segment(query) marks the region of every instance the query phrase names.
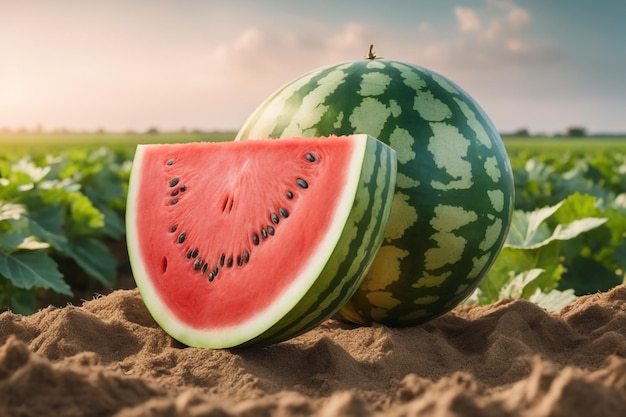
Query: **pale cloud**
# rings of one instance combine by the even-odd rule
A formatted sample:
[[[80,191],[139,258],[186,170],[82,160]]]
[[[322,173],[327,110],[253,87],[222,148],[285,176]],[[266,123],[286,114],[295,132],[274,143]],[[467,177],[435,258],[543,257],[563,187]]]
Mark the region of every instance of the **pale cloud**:
[[[302,22],[296,30],[274,26],[251,26],[243,28],[231,38],[218,43],[205,57],[203,79],[198,83],[208,96],[219,97],[219,103],[209,103],[205,109],[217,114],[221,108],[229,108],[231,126],[239,126],[262,100],[281,86],[306,72],[322,66],[352,59],[360,59],[367,53],[367,47],[373,38],[365,26],[355,23],[347,23],[333,30],[318,22]]]
[[[504,68],[520,68],[528,66],[549,65],[563,63],[565,56],[564,52],[558,45],[545,42],[530,41],[528,36],[532,26],[532,17],[529,11],[512,2],[504,0],[488,0],[481,6],[476,8],[461,6],[454,7],[457,29],[456,36],[431,38],[426,47],[413,54],[413,59],[435,67],[445,72],[459,73],[476,71],[487,72]]]
[[[491,41],[497,41],[503,38],[510,36],[514,33],[522,31],[531,23],[531,16],[529,12],[521,7],[509,1],[497,0],[488,0],[483,13],[489,16],[489,21],[481,35],[483,39]]]
[[[528,53],[531,51],[531,47],[526,42],[516,39],[510,39],[506,41],[506,49],[510,52],[514,54],[523,54]]]
[[[509,22],[514,27],[521,27],[525,26],[530,23],[530,14],[525,10],[513,4],[512,7],[508,14],[507,18]]]
[[[301,27],[299,31],[287,30],[274,27],[261,27],[254,26],[243,29],[232,38],[221,43],[208,55],[207,71],[216,84],[238,86],[254,93],[271,93],[270,88],[275,89],[291,79],[307,71],[323,66],[351,59],[360,59],[367,51],[367,47],[373,38],[364,26],[356,23],[348,23],[332,31],[313,23]]]
[[[477,14],[473,9],[465,7],[457,6],[454,10],[457,20],[460,32],[474,32],[478,31],[482,29],[482,25],[480,20]]]

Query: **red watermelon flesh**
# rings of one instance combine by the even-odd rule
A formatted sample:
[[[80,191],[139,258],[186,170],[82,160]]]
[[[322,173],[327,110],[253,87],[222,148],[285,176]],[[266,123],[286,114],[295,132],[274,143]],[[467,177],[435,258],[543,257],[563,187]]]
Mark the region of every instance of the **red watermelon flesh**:
[[[186,344],[213,347],[225,347],[238,345],[263,336],[280,339],[285,330],[285,316],[295,310],[303,297],[318,297],[322,290],[320,285],[356,288],[353,281],[363,279],[360,272],[353,277],[326,277],[326,284],[316,283],[342,236],[345,223],[350,217],[362,180],[363,168],[374,169],[377,162],[366,154],[373,149],[386,151],[385,158],[391,161],[392,150],[365,134],[334,139],[262,141],[152,145],[138,145],[131,175],[127,213],[127,234],[131,264],[138,287],[153,316],[166,331]],[[304,329],[303,317],[313,313],[300,311],[293,319]],[[389,213],[375,214],[375,223],[385,223]],[[323,319],[342,306],[323,308]],[[379,246],[383,235],[373,237],[373,246]],[[369,267],[369,259],[361,260],[364,268]],[[394,174],[382,170],[389,181]],[[375,186],[367,190],[376,193]]]

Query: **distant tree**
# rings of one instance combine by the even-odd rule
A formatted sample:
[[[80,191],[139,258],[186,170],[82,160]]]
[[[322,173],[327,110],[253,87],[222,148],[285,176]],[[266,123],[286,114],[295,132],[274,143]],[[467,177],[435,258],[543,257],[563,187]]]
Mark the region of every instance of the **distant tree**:
[[[146,134],[158,134],[159,132],[159,130],[155,127],[151,127],[147,129]]]
[[[526,128],[520,128],[513,133],[513,136],[528,137],[530,136],[529,130]]]
[[[587,136],[586,128],[585,128],[581,126],[573,126],[566,129],[566,136],[573,137],[583,137]]]

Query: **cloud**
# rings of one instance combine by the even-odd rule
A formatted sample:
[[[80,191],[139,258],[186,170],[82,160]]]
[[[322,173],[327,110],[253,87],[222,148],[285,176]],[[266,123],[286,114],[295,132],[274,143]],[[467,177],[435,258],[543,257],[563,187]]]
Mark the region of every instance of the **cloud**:
[[[477,14],[473,9],[465,7],[459,6],[454,8],[454,10],[459,26],[459,30],[462,32],[474,32],[478,31],[482,29],[482,25],[480,20]]]
[[[194,84],[208,95],[219,98],[220,106],[230,107],[231,121],[242,120],[266,97],[283,85],[310,70],[348,60],[363,58],[370,44],[375,43],[375,52],[386,58],[405,61],[431,68],[464,85],[476,85],[487,92],[496,88],[492,84],[494,79],[502,81],[511,69],[523,72],[529,67],[542,67],[560,63],[564,58],[564,53],[557,45],[537,42],[529,35],[532,28],[532,15],[525,9],[507,0],[486,0],[478,7],[459,6],[451,10],[449,17],[452,28],[426,21],[417,23],[411,31],[405,27],[375,26],[356,21],[346,22],[338,26],[329,25],[322,21],[302,18],[284,25],[266,25],[261,21],[241,28],[206,51],[202,63],[201,79],[194,79]],[[211,103],[207,108],[217,112],[220,107]]]
[[[168,2],[160,2],[161,7],[122,6],[57,10],[53,7],[37,13],[27,8],[1,27],[3,31],[21,42],[0,42],[0,48],[7,52],[7,63],[0,78],[0,110],[14,125],[29,120],[41,121],[47,126],[102,126],[115,129],[156,125],[163,128],[190,127],[237,128],[262,100],[282,85],[306,72],[319,67],[362,58],[372,42],[377,54],[389,59],[406,61],[434,69],[471,89],[500,93],[495,80],[511,85],[511,71],[517,77],[530,67],[542,69],[563,62],[565,55],[560,46],[532,37],[533,17],[525,8],[507,0],[485,0],[479,5],[447,8],[444,16],[416,21],[413,26],[379,18],[371,21],[353,14],[354,20],[326,19],[283,11],[266,15],[260,7],[254,15],[231,24],[236,15],[218,14],[220,8],[209,8],[213,24],[207,25],[202,13],[192,19]]]
[[[213,87],[223,88],[225,85],[248,91],[252,97],[266,96],[288,81],[310,70],[350,59],[359,59],[366,54],[367,48],[374,38],[365,26],[354,23],[347,23],[333,31],[319,23],[308,22],[299,26],[298,31],[273,27],[251,26],[243,29],[233,37],[220,43],[208,54],[206,63],[207,81]]]
[[[432,38],[420,55],[414,57],[444,70],[450,69],[457,72],[497,70],[561,64],[565,59],[564,50],[554,43],[531,40],[529,35],[532,28],[532,17],[529,11],[512,2],[504,0],[487,0],[479,8],[460,6],[454,8],[457,31],[455,35],[445,37],[440,33],[438,38]]]
[[[370,39],[364,26],[356,23],[347,23],[335,31],[330,31],[321,24],[310,22],[295,30],[253,26],[244,29],[233,38],[219,44],[209,58],[212,63],[228,72],[234,71],[238,74],[254,73],[263,77],[279,72],[283,72],[287,68],[293,68],[304,71],[326,63],[330,64],[348,57],[361,58],[354,53],[359,50],[363,55]]]

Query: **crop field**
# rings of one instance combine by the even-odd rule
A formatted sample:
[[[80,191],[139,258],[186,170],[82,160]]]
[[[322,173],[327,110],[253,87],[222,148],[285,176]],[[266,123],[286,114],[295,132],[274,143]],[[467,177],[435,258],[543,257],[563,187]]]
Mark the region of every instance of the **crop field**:
[[[21,313],[30,313],[49,302],[64,303],[83,294],[115,288],[127,272],[124,241],[124,216],[127,185],[135,147],[138,143],[159,143],[233,140],[235,132],[123,133],[5,133],[0,134],[0,310],[8,308]],[[626,262],[626,138],[614,137],[559,138],[543,137],[505,137],[504,141],[512,164],[516,188],[515,212],[509,237],[498,259],[477,292],[467,302],[489,304],[503,298],[526,298],[553,310],[581,295],[607,290],[622,283]]]

